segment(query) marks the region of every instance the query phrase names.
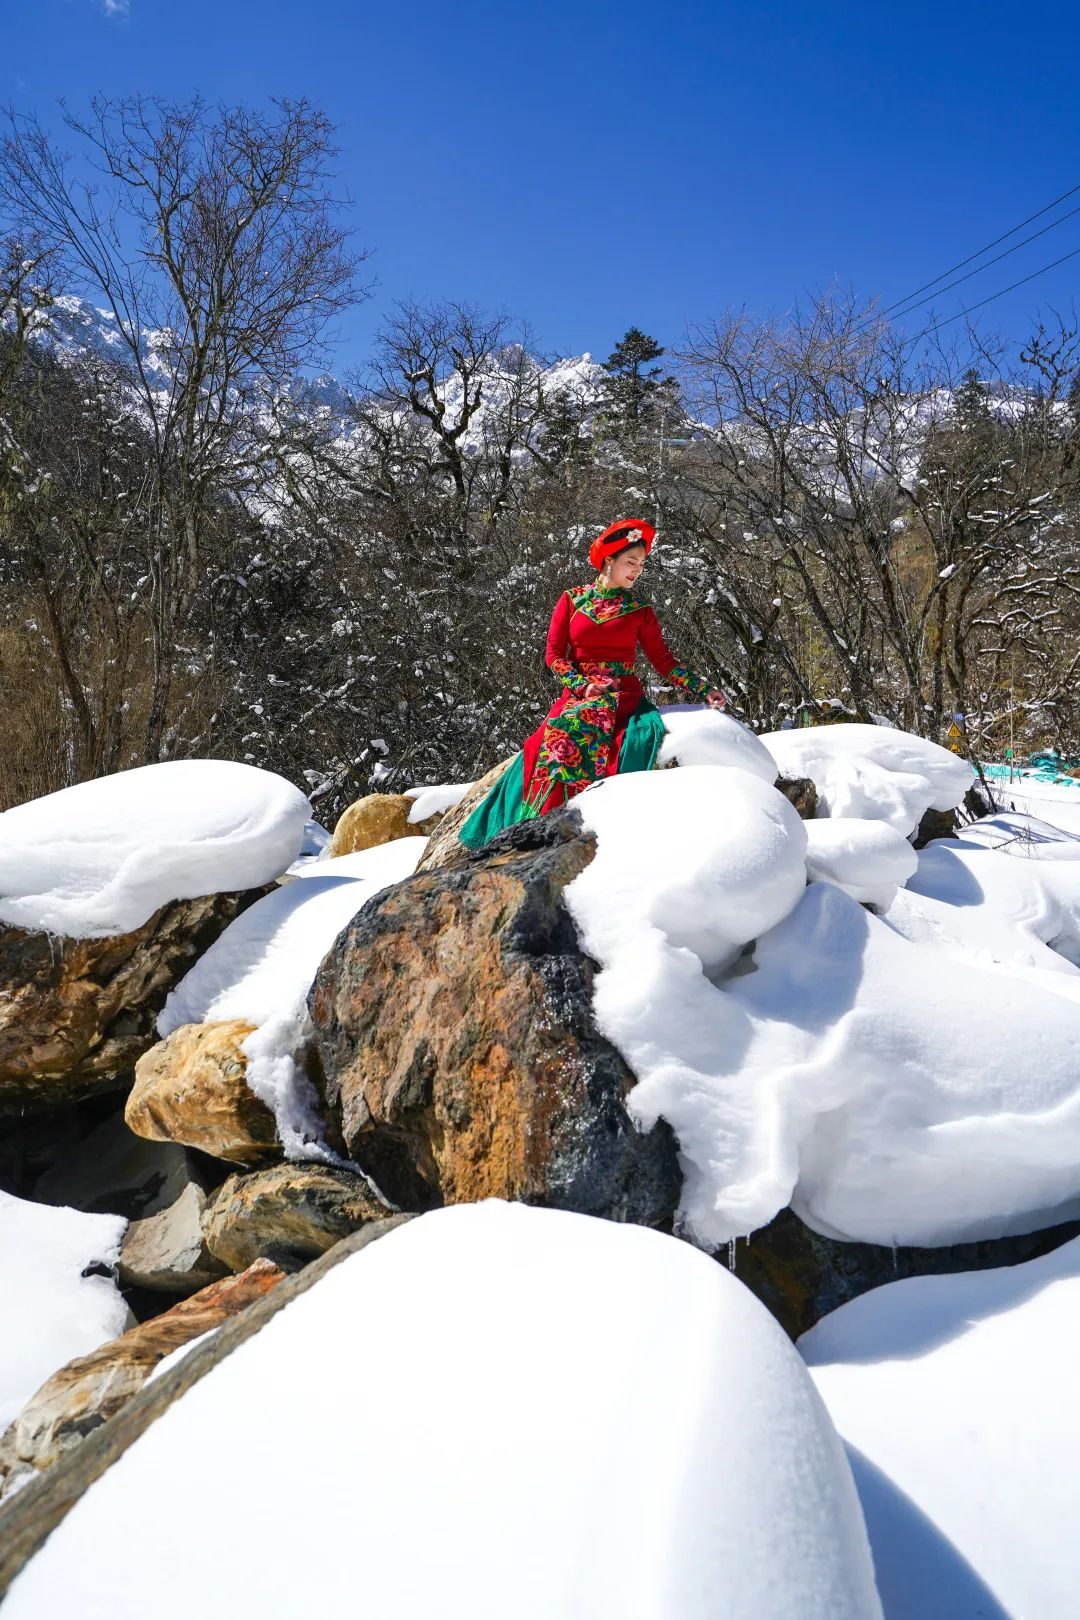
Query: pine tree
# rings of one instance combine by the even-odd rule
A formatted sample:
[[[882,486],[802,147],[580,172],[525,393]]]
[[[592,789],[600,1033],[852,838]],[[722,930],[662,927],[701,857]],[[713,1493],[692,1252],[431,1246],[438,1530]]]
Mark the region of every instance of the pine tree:
[[[602,416],[612,433],[632,433],[655,424],[664,412],[674,409],[678,400],[674,378],[657,363],[666,351],[655,339],[632,326],[618,342],[603,366],[607,375],[603,382]]]

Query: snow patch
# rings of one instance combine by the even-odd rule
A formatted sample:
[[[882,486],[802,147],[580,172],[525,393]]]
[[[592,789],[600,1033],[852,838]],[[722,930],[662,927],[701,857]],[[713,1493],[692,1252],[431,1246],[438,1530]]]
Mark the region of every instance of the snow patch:
[[[842,723],[829,726],[799,728],[766,734],[760,739],[773,757],[780,775],[811,778],[818,790],[818,816],[853,817],[886,821],[906,837],[914,832],[927,809],[948,810],[958,806],[976,776],[971,764],[933,743],[886,726]]]

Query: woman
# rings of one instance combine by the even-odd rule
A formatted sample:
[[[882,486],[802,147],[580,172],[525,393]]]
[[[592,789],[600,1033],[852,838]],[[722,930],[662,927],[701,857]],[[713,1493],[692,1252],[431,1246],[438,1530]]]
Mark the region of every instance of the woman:
[[[564,804],[593,781],[618,773],[651,769],[664,736],[663,722],[632,669],[639,645],[661,677],[714,708],[723,708],[727,700],[718,688],[678,663],[665,642],[654,610],[637,599],[634,589],[656,535],[652,525],[633,517],[611,525],[592,544],[588,558],[599,574],[595,582],[564,592],[554,610],[547,639],[546,662],[564,688],[543,722],[462,827],[459,836],[466,845],[477,849],[509,825],[542,815]]]

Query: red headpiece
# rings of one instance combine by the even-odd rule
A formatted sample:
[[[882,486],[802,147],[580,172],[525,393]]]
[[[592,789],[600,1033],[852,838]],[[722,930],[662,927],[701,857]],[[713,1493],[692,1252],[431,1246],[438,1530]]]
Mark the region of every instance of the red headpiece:
[[[654,526],[641,519],[629,518],[613,523],[593,541],[589,551],[589,561],[598,571],[606,559],[631,544],[638,543],[643,544],[647,555],[651,549],[656,533]]]

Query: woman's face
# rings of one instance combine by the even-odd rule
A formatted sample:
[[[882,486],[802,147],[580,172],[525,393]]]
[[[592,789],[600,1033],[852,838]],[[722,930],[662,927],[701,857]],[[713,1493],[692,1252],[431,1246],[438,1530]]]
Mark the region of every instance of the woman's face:
[[[629,589],[635,584],[643,569],[646,557],[644,545],[634,544],[626,548],[611,559],[608,575],[608,584],[616,588]]]

